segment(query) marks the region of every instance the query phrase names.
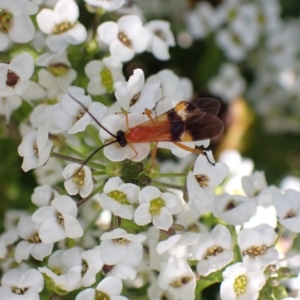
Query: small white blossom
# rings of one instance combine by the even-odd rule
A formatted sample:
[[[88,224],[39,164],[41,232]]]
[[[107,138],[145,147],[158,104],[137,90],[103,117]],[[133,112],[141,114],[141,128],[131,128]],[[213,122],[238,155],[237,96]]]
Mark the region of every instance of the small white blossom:
[[[105,22],[98,27],[97,32],[100,40],[109,45],[111,55],[115,57],[121,61],[128,61],[132,59],[135,53],[139,53],[143,52],[147,49],[151,42],[152,36],[148,29],[143,26],[142,21],[139,16],[131,15],[120,17],[117,23],[111,21]]]
[[[215,216],[220,218],[229,224],[234,225],[241,225],[255,215],[256,211],[256,203],[249,198],[243,196],[235,195],[231,195],[226,193],[220,196],[216,196],[215,202],[215,206],[213,212]]]
[[[195,298],[196,279],[195,275],[190,267],[185,260],[175,257],[170,257],[167,263],[162,263],[161,271],[158,277],[158,284],[161,289],[169,291],[175,298],[180,299],[191,300]]]
[[[3,275],[1,282],[0,291],[1,299],[8,299],[6,300],[14,299],[18,299],[22,300],[29,299],[36,300],[40,299],[38,294],[43,290],[44,286],[44,280],[42,275],[36,269],[31,269],[26,271],[22,271],[18,269],[12,269]]]
[[[207,152],[207,155],[199,155],[194,165],[194,170],[188,174],[187,181],[187,188],[189,196],[189,202],[191,206],[195,206],[200,212],[204,212],[211,211],[214,205],[214,198],[215,198],[213,189],[220,185],[228,173],[229,168],[225,163],[221,162],[215,164],[211,152]]]
[[[139,205],[135,212],[134,217],[135,223],[141,226],[148,224],[152,222],[155,227],[167,231],[171,226],[173,222],[173,217],[171,216],[178,213],[182,210],[183,206],[181,199],[177,195],[170,193],[163,193],[157,188],[153,186],[147,186],[142,189],[139,195]]]
[[[8,250],[8,246],[10,246],[15,243],[18,239],[18,233],[16,229],[14,228],[12,228],[8,230],[0,235],[0,259],[4,259],[6,257]]]
[[[68,93],[63,96],[61,103],[61,107],[56,108],[53,112],[52,116],[54,121],[56,125],[62,129],[67,130],[69,134],[74,134],[85,130],[87,125],[96,123],[94,119],[101,120],[102,116],[103,117],[107,110],[107,109],[102,103],[96,102],[92,102],[90,95],[84,95],[84,91],[82,88],[74,87],[74,86],[69,88]],[[86,108],[84,108],[78,103],[74,99],[80,102]],[[91,117],[92,114],[94,118]],[[86,112],[90,112],[90,114]]]
[[[139,69],[135,69],[133,75],[132,74],[127,82],[118,82],[114,84],[115,90],[115,95],[118,102],[120,103],[121,107],[127,111],[138,113],[143,113],[146,108],[150,110],[154,108],[156,104],[161,97],[161,90],[160,86],[161,82],[158,80],[151,80],[145,84],[145,80],[143,70]]]
[[[94,300],[97,294],[98,295],[102,295],[100,296],[104,298],[102,299],[119,300],[128,300],[128,298],[120,295],[122,291],[123,286],[122,281],[118,278],[117,278],[109,276],[100,281],[100,282],[95,289],[91,288],[82,291],[76,296],[75,300]]]
[[[34,69],[34,61],[32,56],[29,53],[25,52],[13,58],[9,63],[0,63],[0,97],[6,97],[16,95],[22,96],[27,90],[29,86],[29,80],[33,73]]]
[[[34,193],[31,195],[31,199],[32,203],[38,206],[38,207],[49,206],[51,202],[55,197],[59,196],[59,194],[53,189],[48,185],[41,185],[43,186],[39,186],[34,189]]]
[[[213,272],[217,271],[221,269],[233,260],[234,254],[233,250],[233,246],[231,237],[230,232],[225,226],[219,224],[209,233],[200,233],[199,241],[196,245],[192,247],[192,252],[195,259],[199,261],[197,265],[197,272],[201,275],[206,276]]]
[[[0,97],[0,115],[5,117],[6,121],[6,123],[9,123],[12,113],[20,107],[22,103],[22,99],[17,95],[11,95],[13,96],[4,97]]]
[[[117,10],[123,6],[126,2],[126,0],[108,0],[110,1],[104,0],[86,0],[84,1],[93,7],[98,7],[102,8],[107,11],[113,11]]]
[[[85,67],[85,72],[90,80],[87,87],[87,91],[92,95],[101,95],[107,93],[112,93],[114,90],[114,83],[121,81],[126,81],[122,71],[122,64],[119,60],[115,58],[110,56],[103,59],[102,61],[94,60],[89,61]]]
[[[262,270],[254,271],[246,265],[241,263],[237,263],[228,267],[227,267],[223,274],[224,281],[221,284],[220,295],[222,300],[230,300],[234,299],[239,300],[245,299],[250,300],[255,300],[258,298],[259,292],[266,282],[266,278]]]
[[[49,158],[50,154],[53,144],[48,138],[48,132],[46,126],[42,126],[37,130],[32,131],[25,135],[21,143],[18,148],[19,155],[23,157],[22,169],[26,172],[37,167],[41,166],[46,163]]]
[[[146,240],[146,236],[139,234],[136,235],[128,233],[123,229],[118,228],[108,232],[102,234],[100,247],[99,247],[101,259],[105,264],[112,265],[121,262],[126,265],[131,266],[135,266],[139,264],[142,259],[143,251],[142,242]]]
[[[250,175],[242,177],[242,186],[245,192],[248,197],[255,197],[261,193],[264,189],[267,189],[267,184],[264,172],[262,171],[256,171],[251,175]]]
[[[243,95],[245,91],[246,87],[246,83],[244,79],[240,74],[238,68],[232,64],[227,63],[222,65],[218,75],[209,81],[209,89],[211,93],[220,97],[226,101],[226,102],[230,102],[236,98]]]
[[[66,49],[69,44],[76,45],[81,43],[85,41],[87,34],[85,27],[80,23],[78,21],[79,14],[79,10],[78,6],[74,0],[59,0],[56,4],[53,10],[45,8],[41,10],[38,14],[36,18],[38,25],[42,32],[48,35],[46,39],[46,42],[51,51],[58,52]]]
[[[100,196],[100,201],[102,208],[111,211],[114,215],[119,216],[126,219],[132,219],[134,211],[132,204],[137,201],[140,190],[138,186],[131,183],[123,183],[120,177],[111,177],[106,183]]]
[[[51,201],[51,206],[46,206],[38,209],[32,216],[33,221],[41,225],[39,229],[39,236],[43,243],[53,243],[65,239],[66,237],[75,239],[81,237],[83,234],[83,230],[80,224],[76,218],[77,212],[77,207],[74,201],[70,197],[66,196],[59,196]]]
[[[276,237],[276,233],[272,227],[266,224],[261,224],[254,228],[247,228],[240,231],[238,235],[238,244],[243,255],[248,258],[248,263],[254,263],[256,260],[261,266],[265,267],[272,264],[276,264],[279,259],[279,254],[277,250],[273,247]]]
[[[280,194],[275,195],[273,198],[273,205],[274,205],[277,212],[278,217],[281,224],[293,232],[298,233],[300,232],[300,193],[290,189],[288,189],[285,193],[284,195]]]
[[[33,39],[35,32],[34,26],[26,10],[26,1],[22,0],[6,1],[1,0],[0,4],[1,14],[1,20],[0,43],[0,51],[2,51],[9,47],[12,41],[18,43],[26,43]]]
[[[183,77],[181,78],[177,76],[174,72],[168,69],[165,69],[160,71],[156,74],[148,77],[147,82],[148,82],[154,79],[162,81],[161,82],[162,96],[163,98],[170,97],[180,101],[184,100],[187,101],[191,99],[193,95],[193,88],[192,83],[189,78]]]
[[[18,224],[18,232],[19,236],[24,240],[19,242],[15,250],[15,259],[19,264],[23,260],[27,260],[30,255],[41,262],[44,258],[52,253],[53,243],[48,244],[42,243],[39,237],[38,233],[39,229],[39,225],[33,222],[30,216],[26,216],[21,219]]]
[[[73,163],[71,164],[70,164],[64,169],[62,174],[64,179],[65,179],[64,186],[69,195],[76,195],[78,192],[82,198],[84,198],[88,196],[91,192],[93,188],[93,180],[91,170],[90,168],[84,165],[83,167],[79,164]]]
[[[166,21],[160,20],[153,20],[144,25],[146,28],[150,30],[153,34],[152,39],[152,41],[148,49],[151,53],[152,52],[155,57],[160,60],[166,60],[170,59],[169,48],[169,46],[175,46],[175,41],[174,36],[171,30],[170,29],[170,23]]]

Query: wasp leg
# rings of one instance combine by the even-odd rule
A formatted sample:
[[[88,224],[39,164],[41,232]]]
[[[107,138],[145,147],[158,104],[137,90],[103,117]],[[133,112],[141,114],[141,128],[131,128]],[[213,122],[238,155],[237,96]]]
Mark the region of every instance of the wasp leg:
[[[192,148],[183,144],[182,144],[178,142],[171,142],[180,148],[187,151],[194,153],[201,154],[201,155],[205,155],[205,151],[203,151],[198,149]]]

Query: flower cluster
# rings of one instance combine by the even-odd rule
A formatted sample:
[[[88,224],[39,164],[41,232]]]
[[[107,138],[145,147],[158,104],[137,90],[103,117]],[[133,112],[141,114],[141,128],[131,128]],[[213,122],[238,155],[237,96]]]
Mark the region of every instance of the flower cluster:
[[[0,266],[1,274],[0,299],[33,299],[54,298],[127,300],[139,294],[152,300],[163,299],[192,300],[199,296],[204,288],[219,282],[221,299],[285,299],[294,282],[286,280],[297,275],[300,269],[287,263],[282,236],[300,233],[300,191],[291,188],[268,186],[264,172],[254,171],[252,160],[245,160],[236,151],[223,151],[216,162],[209,147],[211,140],[223,132],[223,123],[219,117],[220,100],[206,96],[193,102],[194,88],[191,80],[176,74],[170,66],[150,75],[137,57],[150,56],[152,60],[168,61],[175,43],[172,24],[162,19],[148,19],[142,8],[150,13],[156,1],[138,1],[134,4],[124,0],[99,1],[85,0],[85,7],[73,0],[2,0],[0,4],[0,51],[6,51],[0,64],[0,113],[8,124],[12,119],[19,143],[17,151],[23,161],[20,167],[25,172],[33,170],[38,184],[32,191],[29,211],[7,210],[4,215],[3,232],[0,236]],[[268,36],[266,43],[270,49],[284,42],[284,34],[278,38],[275,33],[287,27],[285,33],[293,28],[293,24],[280,25],[277,1],[246,1],[225,0],[218,8],[204,1],[187,10],[179,3],[165,7],[165,13],[181,19],[193,39],[204,39],[211,33],[229,61],[221,66],[219,74],[209,81],[208,89],[228,103],[245,92],[246,82],[235,63],[247,60],[247,55],[255,49],[261,36]],[[255,84],[250,94],[255,96],[274,81],[264,63],[256,72],[265,78]],[[260,54],[259,59],[279,72],[283,68],[272,53],[267,59]],[[292,56],[291,63],[279,77],[283,89],[288,84],[294,65]],[[176,159],[155,160],[158,152]],[[87,15],[95,20],[90,27],[83,21]],[[288,267],[295,267],[291,276]]]

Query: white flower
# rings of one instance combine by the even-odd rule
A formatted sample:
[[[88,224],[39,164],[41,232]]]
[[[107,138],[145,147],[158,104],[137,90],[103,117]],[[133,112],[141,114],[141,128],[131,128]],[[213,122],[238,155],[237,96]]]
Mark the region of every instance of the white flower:
[[[41,166],[46,163],[49,158],[51,150],[53,144],[48,138],[48,132],[46,126],[41,126],[37,131],[35,130],[30,132],[23,138],[21,143],[18,148],[19,155],[23,157],[22,169],[26,172],[37,167]]]
[[[111,1],[103,0],[86,0],[84,1],[93,7],[100,7],[107,11],[113,11],[117,10],[123,6],[126,2],[126,0],[109,0]]]
[[[196,278],[194,273],[185,260],[175,257],[170,257],[167,263],[162,263],[161,271],[158,277],[158,284],[161,289],[169,291],[175,298],[180,299],[191,300],[195,298]]]
[[[227,267],[223,274],[224,281],[221,283],[220,294],[222,300],[230,300],[234,299],[239,300],[245,299],[250,300],[254,300],[258,299],[259,292],[266,282],[266,278],[262,271],[255,271],[251,270],[248,266],[241,263],[237,263],[228,267]]]
[[[39,186],[34,189],[34,193],[31,195],[31,199],[32,203],[38,206],[38,207],[49,206],[51,202],[55,197],[59,196],[59,194],[53,189],[48,185],[41,185],[43,186]]]
[[[259,195],[262,191],[268,187],[267,184],[264,172],[262,171],[255,171],[252,175],[244,176],[242,178],[242,186],[245,192],[248,197],[254,197]]]
[[[7,1],[3,0],[0,2],[1,18],[0,45],[0,51],[5,50],[11,43],[11,41],[18,43],[26,43],[33,39],[35,31],[34,26],[31,20],[26,11],[26,1],[22,0]]]
[[[100,295],[103,299],[118,300],[128,300],[128,298],[123,296],[120,296],[123,287],[122,282],[119,278],[109,276],[99,281],[101,282],[97,285],[96,289],[90,288],[82,291],[76,296],[75,300],[94,300],[96,296]]]
[[[211,93],[220,97],[226,101],[229,102],[240,96],[242,96],[245,91],[246,87],[246,83],[244,79],[240,74],[238,69],[236,65],[226,63],[222,65],[218,75],[209,81],[209,89]]]
[[[0,63],[0,97],[7,97],[13,95],[17,95],[22,96],[27,90],[29,86],[29,80],[33,73],[34,69],[34,61],[32,56],[29,53],[25,52],[13,58],[9,63]]]
[[[83,231],[76,217],[77,213],[77,207],[74,201],[70,197],[66,196],[58,196],[51,202],[51,206],[42,207],[37,210],[32,216],[33,221],[41,225],[39,229],[39,236],[43,243],[53,243],[65,239],[66,237],[75,239],[80,237],[83,235]]]
[[[128,129],[145,122],[147,119],[144,115],[140,114],[133,114],[133,113],[126,116],[118,114],[119,115],[111,115],[107,117],[102,120],[101,124],[112,133],[114,137],[107,132],[101,128],[100,131],[100,136],[103,141],[111,142],[113,138],[117,138],[117,132],[122,130],[125,134],[125,138],[130,131]],[[126,159],[130,159],[137,162],[142,160],[148,156],[150,149],[149,143],[133,142],[128,142],[122,147],[118,142],[113,143],[109,145],[104,148],[104,154],[109,160],[114,161],[122,161]],[[126,117],[128,121],[127,125]]]
[[[189,196],[189,202],[191,206],[195,205],[200,212],[204,212],[211,211],[214,205],[214,193],[213,189],[220,185],[228,173],[229,168],[225,163],[221,162],[214,164],[214,160],[211,152],[207,152],[207,155],[199,155],[195,163],[193,172],[189,172],[187,179],[187,188]]]
[[[241,225],[255,215],[256,211],[256,206],[255,202],[248,198],[243,196],[235,195],[231,195],[226,193],[220,196],[216,196],[215,202],[215,206],[213,211],[213,215],[220,218],[229,224],[234,225]]]
[[[42,275],[36,269],[31,269],[26,271],[22,271],[17,269],[12,269],[3,275],[1,282],[0,291],[1,299],[18,299],[22,300],[29,299],[36,300],[40,299],[38,294],[43,290],[44,284],[44,280]]]
[[[38,168],[34,170],[35,176],[38,184],[42,185],[45,184],[53,185],[56,184],[62,180],[62,176],[61,176],[63,169],[61,164],[57,159],[53,158],[50,157],[48,161],[45,165]]]
[[[59,0],[56,4],[53,10],[44,8],[38,14],[36,18],[39,27],[41,31],[48,35],[46,39],[46,42],[49,48],[54,52],[58,52],[63,50],[67,48],[69,44],[76,45],[81,43],[85,41],[87,34],[85,27],[80,23],[78,21],[79,14],[79,10],[78,6],[75,1],[71,0]]]
[[[217,13],[213,7],[209,2],[198,2],[194,9],[186,14],[186,21],[189,32],[192,36],[192,37],[196,39],[200,39],[205,37],[213,30],[219,25],[220,21]]]
[[[115,57],[121,61],[128,61],[132,59],[135,53],[139,53],[143,52],[147,49],[151,42],[152,36],[148,29],[144,28],[140,17],[133,15],[128,15],[120,18],[117,23],[110,21],[104,23],[99,26],[97,30],[98,35],[100,39],[105,43],[109,45],[111,55]]]
[[[38,233],[39,229],[39,225],[33,222],[30,216],[26,216],[21,219],[18,224],[18,233],[20,237],[25,240],[18,243],[15,250],[15,259],[19,264],[23,260],[27,260],[30,255],[41,262],[44,258],[52,253],[53,245],[52,243],[48,244],[42,243],[39,237]]]
[[[167,60],[170,58],[169,51],[169,46],[175,46],[175,41],[174,36],[171,30],[170,29],[170,23],[166,21],[160,20],[154,20],[149,22],[144,26],[148,29],[153,33],[152,41],[148,49],[157,59],[163,60]]]
[[[277,250],[273,247],[276,237],[276,233],[272,227],[266,224],[261,224],[254,228],[244,229],[239,232],[238,237],[238,244],[243,255],[248,258],[248,262],[253,264],[256,260],[263,268],[271,264],[276,264],[279,259],[279,254]]]
[[[93,180],[91,170],[90,168],[84,165],[83,167],[79,164],[73,163],[66,166],[66,167],[63,171],[63,178],[65,179],[64,186],[69,195],[76,195],[78,192],[82,198],[87,197],[91,192],[93,188]],[[78,172],[79,168],[81,170]]]
[[[6,121],[6,123],[9,123],[10,119],[11,116],[14,111],[20,107],[22,103],[22,99],[17,95],[11,95],[13,96],[4,97],[0,97],[0,115],[5,117]]]
[[[10,228],[12,229],[9,229],[5,232],[0,235],[0,258],[3,259],[6,257],[8,250],[8,246],[10,246],[15,243],[18,239],[18,233],[16,229],[14,228]]]
[[[96,123],[94,119],[100,120],[106,112],[107,108],[101,103],[97,102],[92,102],[90,95],[84,95],[84,89],[77,87],[70,87],[67,94],[64,95],[61,103],[61,107],[54,110],[52,116],[54,121],[57,126],[65,130],[68,130],[68,133],[71,134],[84,131],[87,125]],[[74,99],[80,102],[85,108],[84,108],[78,103]],[[92,119],[91,115],[94,117]],[[90,112],[90,114],[86,112]]]
[[[174,72],[168,69],[164,69],[156,74],[149,77],[148,76],[147,82],[154,79],[157,79],[161,81],[162,95],[163,98],[168,97],[174,98],[179,101],[183,100],[187,101],[191,99],[193,95],[193,87],[191,82],[190,79],[183,77],[184,78],[179,78]]]
[[[121,279],[122,280],[133,280],[136,278],[137,272],[135,268],[131,266],[126,265],[119,262],[119,263],[112,265],[104,265],[103,270],[102,270],[106,276],[110,276]]]
[[[150,110],[154,108],[156,104],[161,97],[161,90],[160,86],[161,82],[158,80],[153,80],[145,84],[145,80],[143,70],[139,69],[135,69],[133,75],[132,74],[127,82],[118,82],[114,84],[115,90],[115,95],[118,102],[120,103],[121,107],[127,111],[138,113],[143,113],[146,108]]]
[[[298,233],[300,232],[300,193],[290,189],[288,189],[285,193],[284,195],[280,194],[274,195],[273,200],[273,205],[274,205],[277,212],[278,217],[281,224],[293,232]]]
[[[232,241],[231,237],[230,232],[225,226],[219,224],[209,233],[201,233],[197,245],[193,246],[191,250],[195,259],[199,261],[197,265],[197,272],[201,275],[206,276],[213,272],[217,271],[221,269],[233,260],[234,255]]]
[[[128,233],[123,229],[118,228],[108,232],[104,233],[101,237],[100,252],[101,259],[104,263],[109,265],[113,265],[119,262],[129,266],[135,266],[139,264],[142,259],[143,251],[142,242],[146,240],[146,236],[139,234],[136,235]]]
[[[100,196],[100,201],[102,208],[111,211],[115,215],[127,219],[132,219],[134,211],[132,204],[137,201],[140,190],[138,186],[131,183],[123,183],[120,177],[113,177],[108,180],[103,188],[103,192]]]
[[[87,91],[92,95],[101,95],[107,93],[112,93],[114,90],[114,83],[125,80],[122,70],[122,64],[119,60],[115,58],[110,56],[103,59],[102,61],[94,60],[89,61],[85,67],[85,72],[90,80],[88,84]]]
[[[147,186],[142,189],[139,195],[139,205],[135,212],[134,216],[134,220],[137,225],[142,226],[148,224],[152,222],[155,227],[167,231],[171,226],[173,222],[173,218],[172,215],[178,213],[182,210],[183,206],[181,199],[177,195],[170,193],[163,193],[157,188],[153,186]]]

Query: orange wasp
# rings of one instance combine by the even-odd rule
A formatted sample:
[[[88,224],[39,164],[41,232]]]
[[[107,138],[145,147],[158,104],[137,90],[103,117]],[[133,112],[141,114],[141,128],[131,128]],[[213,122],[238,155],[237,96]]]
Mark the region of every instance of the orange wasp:
[[[203,151],[188,147],[180,142],[198,141],[212,138],[222,133],[224,129],[223,123],[217,116],[220,109],[220,102],[215,98],[205,97],[196,99],[190,102],[184,101],[179,102],[175,107],[164,113],[158,116],[153,118],[150,110],[146,109],[145,113],[149,118],[149,120],[134,127],[130,128],[126,131],[118,130],[116,135],[112,133],[99,123],[85,107],[82,103],[69,94],[71,98],[84,108],[99,126],[113,137],[114,139],[94,151],[85,161],[83,165],[98,151],[107,146],[114,143],[118,143],[120,147],[124,147],[128,144],[135,143],[141,143],[154,142],[156,144],[152,152],[151,159],[153,163],[156,153],[156,147],[158,142],[171,142],[183,149],[194,153],[203,154]],[[137,153],[133,146],[131,146],[134,152]]]

